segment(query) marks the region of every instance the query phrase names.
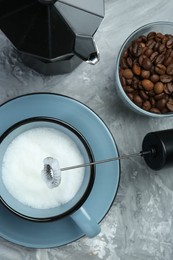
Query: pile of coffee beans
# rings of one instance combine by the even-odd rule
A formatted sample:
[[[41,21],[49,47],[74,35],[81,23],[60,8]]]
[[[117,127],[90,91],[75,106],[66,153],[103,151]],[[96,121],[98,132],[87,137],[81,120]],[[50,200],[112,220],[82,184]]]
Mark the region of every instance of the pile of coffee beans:
[[[128,97],[138,106],[143,109],[150,112],[160,114],[170,113],[173,112],[173,35],[154,32],[150,32],[147,36],[143,35],[138,38],[139,39],[134,40],[131,44],[125,51],[120,61],[120,66],[119,70],[120,80],[123,88]]]

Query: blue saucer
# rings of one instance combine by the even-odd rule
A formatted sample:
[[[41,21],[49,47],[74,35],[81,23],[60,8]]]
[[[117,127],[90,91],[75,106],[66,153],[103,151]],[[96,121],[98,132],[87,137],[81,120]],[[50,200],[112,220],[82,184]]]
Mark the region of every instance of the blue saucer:
[[[43,116],[54,117],[70,124],[81,132],[90,145],[96,161],[112,157],[118,156],[118,151],[114,140],[109,130],[102,120],[90,109],[88,107],[74,99],[61,95],[46,93],[40,93],[38,94],[31,94],[18,97],[7,102],[0,106],[0,134],[1,134],[12,125],[17,122],[30,117]],[[0,202],[0,236],[11,242],[28,247],[35,248],[45,248],[56,247],[64,245],[74,241],[80,238],[84,235],[81,231],[69,217],[49,222],[34,222],[20,218],[11,212]],[[91,193],[84,205],[99,223],[102,220],[109,210],[114,200],[118,187],[120,176],[120,168],[118,160],[113,162],[102,164],[96,166],[96,176],[94,185]]]

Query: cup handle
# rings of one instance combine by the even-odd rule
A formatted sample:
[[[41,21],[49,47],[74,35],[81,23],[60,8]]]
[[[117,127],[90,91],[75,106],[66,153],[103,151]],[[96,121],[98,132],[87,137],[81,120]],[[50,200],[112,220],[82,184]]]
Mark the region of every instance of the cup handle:
[[[71,217],[73,220],[84,233],[87,237],[92,238],[99,234],[101,230],[100,226],[99,225],[96,221],[86,210],[83,206],[79,208],[75,213],[71,214]]]

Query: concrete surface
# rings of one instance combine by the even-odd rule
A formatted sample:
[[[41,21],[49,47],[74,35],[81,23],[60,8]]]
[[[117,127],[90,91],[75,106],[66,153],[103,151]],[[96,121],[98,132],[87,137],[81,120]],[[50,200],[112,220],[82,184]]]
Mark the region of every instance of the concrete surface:
[[[144,118],[129,110],[123,105],[116,92],[114,78],[115,62],[120,46],[129,34],[140,26],[150,22],[162,20],[173,21],[172,11],[173,5],[171,0],[148,0],[144,1],[138,0],[105,0],[105,18],[96,34],[95,39],[101,54],[101,61],[95,66],[83,63],[74,71],[70,74],[58,76],[47,76],[41,75],[23,65],[6,38],[0,32],[0,103],[23,94],[43,91],[64,94],[79,100],[94,110],[105,122],[114,136],[121,154],[140,151],[142,139],[148,131],[154,131],[173,127],[173,119],[162,119]],[[121,180],[117,196],[110,211],[101,224],[102,232],[94,239],[83,238],[66,246],[50,249],[29,249],[9,242],[0,237],[0,260],[82,260],[161,260],[173,260],[173,178],[172,169],[168,170],[164,169],[158,172],[151,171],[145,164],[142,158],[121,161]]]

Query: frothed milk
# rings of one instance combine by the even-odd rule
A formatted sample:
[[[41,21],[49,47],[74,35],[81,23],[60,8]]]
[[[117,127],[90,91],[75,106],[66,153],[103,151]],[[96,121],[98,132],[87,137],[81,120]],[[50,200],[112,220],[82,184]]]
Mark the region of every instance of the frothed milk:
[[[2,167],[2,179],[7,189],[11,194],[11,195],[24,204],[34,208],[45,209],[55,207],[64,204],[73,198],[81,186],[84,176],[84,168],[73,169],[73,170],[62,172],[61,181],[60,185],[53,189],[49,189],[41,176],[41,172],[43,168],[43,162],[44,158],[49,157],[57,158],[61,168],[84,163],[84,160],[78,148],[72,139],[60,131],[49,127],[40,127],[25,131],[13,140],[6,150],[3,160]]]

